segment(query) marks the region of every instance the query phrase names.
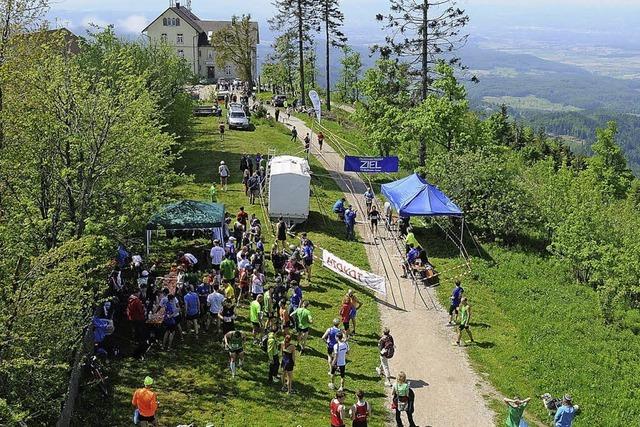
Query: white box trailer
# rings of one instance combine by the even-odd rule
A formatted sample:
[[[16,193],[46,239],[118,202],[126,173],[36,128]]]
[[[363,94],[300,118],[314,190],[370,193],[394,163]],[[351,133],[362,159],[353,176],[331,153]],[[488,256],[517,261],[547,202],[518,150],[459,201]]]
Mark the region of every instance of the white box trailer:
[[[291,225],[303,222],[308,218],[310,201],[310,183],[311,179],[309,163],[305,159],[292,156],[277,156],[272,159],[269,164],[269,192],[268,209],[270,218],[276,219],[281,216]]]

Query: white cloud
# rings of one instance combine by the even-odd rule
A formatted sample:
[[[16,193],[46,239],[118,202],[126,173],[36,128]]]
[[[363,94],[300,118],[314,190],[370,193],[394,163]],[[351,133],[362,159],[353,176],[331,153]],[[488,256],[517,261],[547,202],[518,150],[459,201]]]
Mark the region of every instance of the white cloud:
[[[94,25],[100,27],[106,27],[110,24],[108,22],[98,17],[94,16],[86,16],[82,18],[81,25],[82,27],[87,28],[94,26]]]
[[[148,25],[150,21],[144,16],[140,15],[131,15],[123,19],[120,19],[117,21],[116,28],[121,31],[129,33],[139,33]]]

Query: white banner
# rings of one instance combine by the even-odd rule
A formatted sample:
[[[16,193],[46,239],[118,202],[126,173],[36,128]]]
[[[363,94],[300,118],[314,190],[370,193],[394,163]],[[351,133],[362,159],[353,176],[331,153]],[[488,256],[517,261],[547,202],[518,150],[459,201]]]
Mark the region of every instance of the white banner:
[[[364,287],[371,289],[380,294],[386,295],[385,279],[384,278],[369,272],[364,271],[335,256],[335,255],[326,250],[323,250],[322,258],[323,262],[323,266],[333,271],[341,276],[350,280]]]
[[[315,111],[318,122],[322,121],[321,120],[321,102],[319,94],[315,90],[311,90],[309,93],[309,98],[310,98]]]

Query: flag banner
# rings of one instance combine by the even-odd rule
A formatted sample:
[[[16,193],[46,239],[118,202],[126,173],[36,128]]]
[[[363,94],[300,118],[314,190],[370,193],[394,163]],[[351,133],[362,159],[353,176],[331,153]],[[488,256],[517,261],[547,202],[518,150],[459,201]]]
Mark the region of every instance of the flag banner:
[[[323,250],[322,256],[323,262],[323,266],[333,271],[339,275],[352,281],[357,284],[370,289],[382,295],[386,295],[385,279],[384,278],[369,272],[364,271],[339,258],[327,250]]]
[[[399,170],[399,160],[397,156],[385,157],[365,157],[345,156],[344,171],[352,172],[373,173],[396,172]]]
[[[321,120],[321,102],[319,94],[315,90],[311,90],[309,93],[309,98],[310,98],[315,111],[316,116],[319,123]]]

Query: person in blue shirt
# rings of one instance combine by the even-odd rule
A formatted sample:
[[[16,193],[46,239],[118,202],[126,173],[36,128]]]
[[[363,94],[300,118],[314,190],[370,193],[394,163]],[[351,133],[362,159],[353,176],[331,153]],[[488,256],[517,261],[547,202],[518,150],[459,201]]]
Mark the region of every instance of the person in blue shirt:
[[[303,294],[298,282],[292,282],[293,287],[292,294],[290,298],[290,312],[292,312],[299,307],[302,301],[303,295]]]
[[[345,198],[341,198],[334,204],[332,209],[334,213],[338,214],[338,219],[342,221],[343,219],[344,221],[344,215],[345,209],[344,205],[346,201],[346,199]]]
[[[577,408],[579,407],[573,405],[572,401],[572,397],[569,395],[565,395],[562,402],[562,406],[558,408],[554,417],[554,422],[555,427],[571,427],[573,420],[577,413]]]
[[[314,248],[312,243],[308,238],[304,242],[302,250],[303,254],[303,262],[305,270],[307,274],[307,280],[309,284],[311,281],[311,270],[313,262],[313,254]]]
[[[404,273],[401,277],[406,278],[411,275],[411,268],[415,263],[419,256],[419,250],[413,246],[413,244],[408,245],[410,248],[408,254],[407,252],[406,261],[403,265]]]
[[[187,326],[188,330],[192,323],[196,337],[198,337],[198,319],[200,316],[200,302],[198,294],[194,290],[192,284],[189,288],[189,292],[184,296],[184,300],[186,312]]]
[[[449,323],[450,325],[455,324],[455,319],[458,314],[458,308],[464,291],[459,280],[456,280],[455,284],[455,288],[453,289],[452,294],[450,298],[451,302],[449,309],[449,314],[450,318]]]
[[[356,221],[357,212],[353,208],[350,204],[348,208],[345,212],[344,215],[345,226],[346,225],[347,240],[355,240],[355,233],[354,229]]]

